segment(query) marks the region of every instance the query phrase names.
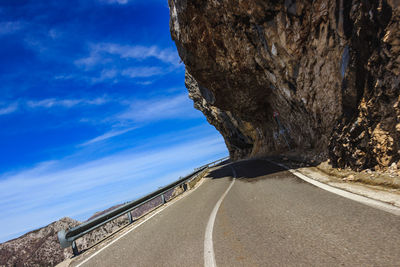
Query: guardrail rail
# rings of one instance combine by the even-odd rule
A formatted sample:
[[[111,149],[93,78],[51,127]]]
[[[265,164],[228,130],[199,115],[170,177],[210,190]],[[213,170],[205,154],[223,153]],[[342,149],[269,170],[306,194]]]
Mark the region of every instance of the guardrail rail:
[[[224,161],[229,159],[229,157],[225,157],[197,168],[190,174],[141,198],[134,200],[105,213],[68,230],[62,230],[58,232],[58,239],[62,248],[72,247],[72,251],[75,256],[79,254],[78,248],[76,244],[75,240],[107,223],[124,215],[127,215],[129,220],[129,225],[134,221],[131,212],[142,205],[158,197],[161,197],[162,205],[166,203],[165,193],[166,193],[170,190],[180,186],[194,179],[204,171]],[[184,186],[184,191],[187,189]]]

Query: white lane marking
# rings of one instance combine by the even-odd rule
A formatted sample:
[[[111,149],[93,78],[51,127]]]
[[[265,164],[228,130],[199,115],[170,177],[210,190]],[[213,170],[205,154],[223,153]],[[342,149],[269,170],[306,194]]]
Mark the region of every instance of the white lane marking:
[[[276,165],[278,165],[284,168],[293,174],[301,179],[318,187],[327,191],[358,202],[378,209],[391,213],[395,215],[400,216],[400,208],[390,205],[390,204],[373,199],[363,196],[344,190],[325,184],[310,178],[295,170],[289,168],[282,164],[270,161],[271,160],[265,160]]]
[[[204,183],[201,183],[201,184],[190,191],[185,195],[175,201],[170,203],[164,207],[161,208],[153,214],[138,224],[133,227],[129,230],[108,244],[103,247],[99,250],[93,254],[91,255],[83,261],[81,262],[77,265],[74,267],[79,267],[81,266],[97,255],[102,251],[120,239],[138,227],[153,217],[167,208],[171,206],[180,200],[181,200],[189,195],[202,185]]]
[[[233,175],[233,179],[229,186],[220,198],[212,211],[207,224],[205,233],[204,246],[204,266],[207,267],[216,267],[216,263],[213,245],[213,241],[212,237],[213,233],[213,228],[217,213],[220,206],[225,197],[228,193],[232,187],[235,182],[236,178],[236,173],[235,169],[231,166],[230,166],[232,170]]]

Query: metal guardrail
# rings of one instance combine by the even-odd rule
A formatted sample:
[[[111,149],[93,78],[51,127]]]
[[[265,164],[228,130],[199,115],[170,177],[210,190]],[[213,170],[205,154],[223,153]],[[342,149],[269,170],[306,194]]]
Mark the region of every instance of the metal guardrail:
[[[129,220],[129,224],[133,222],[131,211],[140,206],[156,198],[161,196],[162,204],[166,204],[166,200],[164,194],[170,190],[183,184],[184,184],[190,180],[196,178],[200,173],[208,168],[212,167],[219,163],[229,159],[229,157],[225,157],[197,168],[190,174],[141,198],[127,203],[119,207],[83,223],[67,230],[62,230],[58,232],[58,239],[62,248],[66,248],[72,245],[72,249],[75,256],[79,254],[75,240],[107,223],[124,215],[127,214]]]
[[[201,169],[205,167],[206,168],[214,166],[224,161],[229,159],[231,157],[224,157],[226,158],[222,158],[212,162],[199,167],[194,169],[195,171]]]

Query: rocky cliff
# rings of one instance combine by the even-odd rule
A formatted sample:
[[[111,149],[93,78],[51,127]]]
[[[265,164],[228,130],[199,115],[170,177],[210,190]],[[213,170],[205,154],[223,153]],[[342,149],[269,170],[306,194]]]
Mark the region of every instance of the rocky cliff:
[[[311,151],[322,159],[329,158],[333,166],[357,169],[386,167],[399,160],[400,114],[399,100],[400,66],[400,0],[377,1],[357,0],[318,0],[312,1],[278,0],[205,0],[201,1],[169,0],[170,12],[170,28],[180,56],[186,66],[186,85],[197,109],[201,110],[207,118],[222,134],[232,157],[239,158],[295,151],[299,153]]]

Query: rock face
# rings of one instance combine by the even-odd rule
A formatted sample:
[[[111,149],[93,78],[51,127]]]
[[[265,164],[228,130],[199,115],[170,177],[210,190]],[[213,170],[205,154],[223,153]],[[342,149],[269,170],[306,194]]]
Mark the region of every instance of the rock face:
[[[299,1],[293,0],[253,0],[249,1],[209,0],[199,1],[169,0],[171,20],[170,28],[181,58],[186,66],[186,85],[197,109],[201,110],[207,118],[222,134],[232,157],[238,158],[295,151],[301,153],[309,149],[324,158],[329,157],[333,166],[357,169],[387,166],[399,160],[400,114],[399,100],[400,66],[400,1],[334,0]]]

